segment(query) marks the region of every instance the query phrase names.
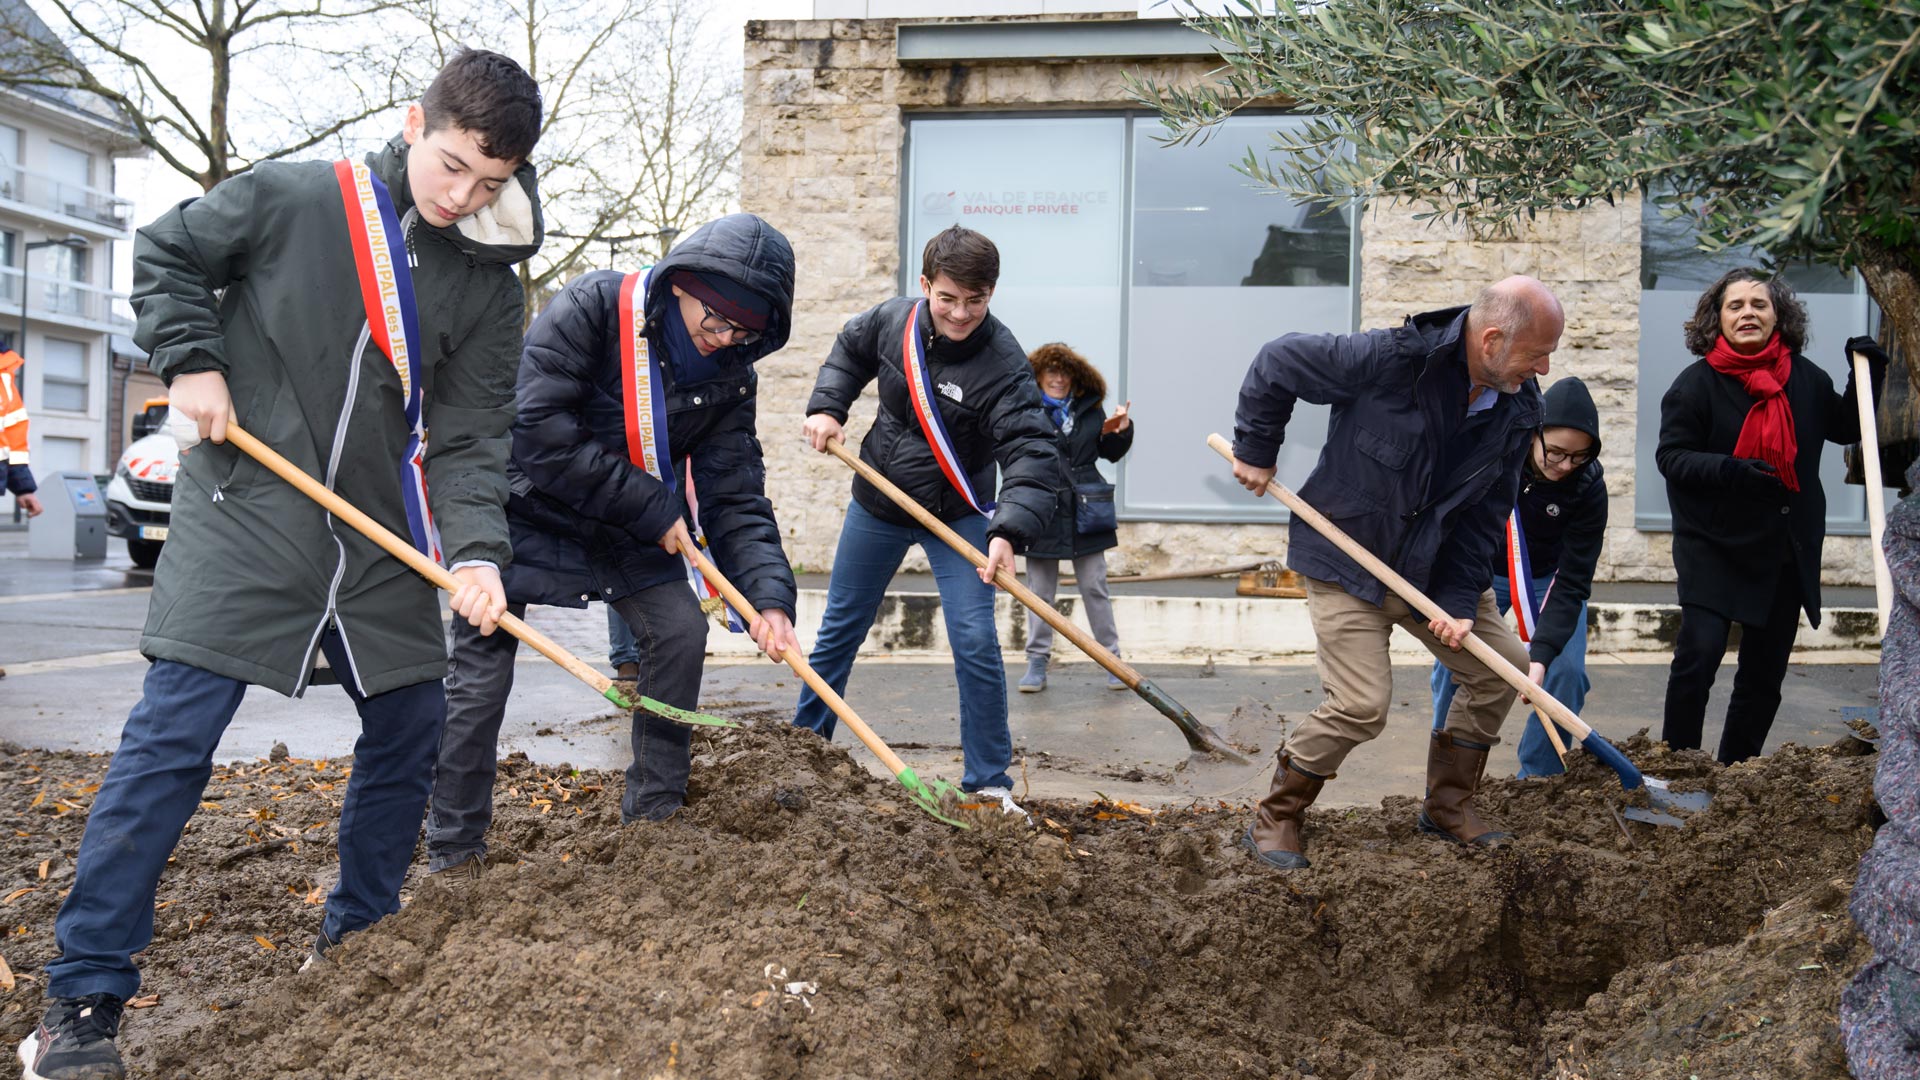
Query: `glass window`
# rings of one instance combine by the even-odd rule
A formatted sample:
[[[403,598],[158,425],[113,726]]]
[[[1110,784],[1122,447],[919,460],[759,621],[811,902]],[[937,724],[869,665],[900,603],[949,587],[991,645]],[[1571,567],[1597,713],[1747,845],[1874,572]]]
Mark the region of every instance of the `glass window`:
[[[89,382],[87,347],[84,343],[47,336],[43,341],[39,359],[41,367],[41,409],[84,413],[88,410]]]
[[[1048,341],[1065,341],[1089,359],[1111,383],[1119,372],[1122,321],[1121,290],[1126,119],[1119,117],[937,120],[914,121],[910,132],[909,217],[902,268],[904,294],[917,296],[923,246],[935,234],[957,223],[992,238],[1001,255],[1001,275],[989,308],[1028,351]]]
[[[1129,399],[1140,421],[1133,450],[1117,470],[1121,512],[1137,519],[1252,521],[1285,517],[1277,502],[1265,507],[1237,487],[1202,436],[1211,429],[1230,435],[1238,387],[1259,346],[1284,332],[1352,331],[1354,227],[1350,214],[1263,193],[1230,167],[1252,146],[1265,145],[1275,127],[1298,121],[1271,115],[1233,118],[1201,146],[1164,147],[1154,139],[1160,123],[1143,115],[1090,117],[934,117],[910,120],[901,280],[908,295],[917,295],[921,250],[929,237],[955,223],[987,234],[1001,250],[1002,270],[991,308],[1028,350],[1046,342],[1063,341],[1087,357],[1109,382],[1108,412]],[[1282,480],[1297,484],[1313,466],[1325,433],[1325,410],[1307,406],[1297,411],[1280,464]]]
[[[1141,405],[1136,441],[1120,472],[1120,508],[1164,520],[1274,520],[1286,517],[1278,501],[1250,498],[1203,439],[1210,431],[1231,437],[1238,392],[1251,361],[1264,343],[1289,332],[1350,332],[1355,323],[1352,289],[1354,236],[1351,213],[1264,192],[1233,168],[1251,146],[1266,146],[1274,129],[1300,124],[1298,118],[1269,116],[1231,118],[1199,145],[1167,146],[1156,140],[1164,128],[1145,117],[1134,125],[1128,344],[1124,394]],[[1303,404],[1294,412],[1278,462],[1278,479],[1296,488],[1311,470],[1326,436],[1326,409]]]
[[[48,435],[40,438],[40,446],[33,451],[33,460],[37,476],[44,477],[59,472],[87,473],[91,471],[86,467],[87,453],[87,440],[83,439]]]
[[[1642,201],[1640,337],[1637,413],[1635,510],[1637,528],[1662,532],[1672,528],[1666,486],[1656,463],[1662,397],[1680,372],[1697,360],[1684,346],[1684,325],[1691,317],[1700,297],[1722,274],[1737,267],[1762,265],[1763,257],[1752,249],[1711,253],[1698,250],[1696,226],[1686,217],[1668,218],[1653,200]],[[1844,387],[1847,373],[1839,354],[1848,337],[1870,332],[1870,302],[1858,278],[1830,267],[1800,264],[1787,268],[1786,278],[1808,310],[1809,332],[1805,356],[1834,378],[1836,387]],[[1824,449],[1820,473],[1828,504],[1828,531],[1835,534],[1865,534],[1865,488],[1845,484],[1844,458],[1836,445]]]
[[[91,187],[93,156],[88,152],[49,141],[46,172],[61,183],[82,187]]]

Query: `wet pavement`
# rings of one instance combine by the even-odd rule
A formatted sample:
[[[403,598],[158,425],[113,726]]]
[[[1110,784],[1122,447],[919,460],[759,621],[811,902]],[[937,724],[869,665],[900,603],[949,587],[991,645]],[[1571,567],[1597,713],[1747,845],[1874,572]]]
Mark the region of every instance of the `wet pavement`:
[[[1012,693],[1022,658],[1007,657],[1016,792],[1049,797],[1106,795],[1131,801],[1242,800],[1261,794],[1279,737],[1318,702],[1321,689],[1309,657],[1286,663],[1236,664],[1142,663],[1139,670],[1201,719],[1249,751],[1250,766],[1192,762],[1177,729],[1134,694],[1107,690],[1105,673],[1086,658],[1058,651],[1045,693]],[[151,575],[133,568],[116,540],[104,565],[26,559],[25,532],[0,531],[0,667],[0,738],[38,747],[111,751],[148,667],[137,651]],[[952,667],[940,657],[864,657],[856,666],[845,698],[918,772],[959,780],[957,702]],[[622,768],[629,760],[625,718],[610,711],[602,698],[530,650],[522,649],[500,751],[523,751],[539,762]],[[221,760],[263,757],[280,740],[298,757],[349,754],[359,726],[345,692],[321,685],[296,701],[259,688],[250,692],[219,748]],[[1355,752],[1321,800],[1329,804],[1372,804],[1387,794],[1419,794],[1423,775],[1429,710],[1425,665],[1395,668],[1395,711],[1384,736]],[[1799,655],[1786,680],[1785,703],[1767,745],[1831,742],[1842,732],[1842,709],[1876,705],[1877,663],[1832,662],[1861,655]],[[1589,667],[1594,686],[1583,718],[1605,736],[1621,739],[1644,727],[1658,732],[1666,672],[1662,656],[1619,656]],[[727,657],[709,659],[702,702],[791,713],[801,682],[787,667]],[[604,609],[534,609],[529,621],[606,671]],[[1729,659],[1710,707],[1705,737],[1710,748],[1717,739],[1733,668]],[[1518,711],[1490,770],[1511,773]],[[919,590],[924,583],[908,578],[899,591]],[[855,747],[855,757],[875,766],[874,758]],[[838,741],[853,743],[843,726]]]

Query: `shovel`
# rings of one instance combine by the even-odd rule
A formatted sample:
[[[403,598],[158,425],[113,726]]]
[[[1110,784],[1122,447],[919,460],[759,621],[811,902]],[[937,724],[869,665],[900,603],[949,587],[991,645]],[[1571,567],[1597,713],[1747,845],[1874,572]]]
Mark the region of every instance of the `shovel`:
[[[1042,600],[1005,568],[996,573],[995,582],[1170,720],[1179,728],[1193,752],[1212,754],[1236,764],[1248,764],[1248,760],[1214,731],[1154,684],[1060,614],[1053,606]],[[984,555],[872,467],[847,450],[843,442],[830,440],[826,448],[976,567],[984,567],[988,561]]]
[[[1625,755],[1602,738],[1572,712],[1479,638],[1469,632],[1464,648],[1529,700],[1535,710],[1568,731],[1577,742],[1617,774],[1625,791],[1646,787],[1650,800],[1657,808],[1687,811],[1704,808],[1710,798],[1706,793],[1672,793],[1664,781],[1644,776]],[[1267,491],[1428,619],[1450,618],[1438,605],[1285,486],[1270,479]],[[1629,817],[1658,824],[1681,825],[1680,820],[1667,814],[1634,813],[1639,808],[1629,808]],[[1229,461],[1234,460],[1230,443],[1217,433],[1208,436],[1208,445]],[[1545,729],[1564,759],[1564,750],[1551,725]]]
[[[407,565],[432,584],[452,594],[462,587],[450,572],[286,460],[230,419],[226,428],[227,440],[314,501]],[[497,626],[523,641],[585,683],[615,705],[628,711],[639,708],[673,721],[698,726],[737,727],[737,722],[675,707],[643,695],[631,701],[610,680],[540,632],[511,614],[504,614]]]
[[[818,675],[796,648],[784,649],[782,659],[838,716],[906,789],[911,800],[929,815],[945,823],[964,829],[971,827],[943,813],[940,808],[943,794],[964,800],[965,794],[947,782],[936,779],[929,783],[921,779],[862,719],[826,681]],[[715,586],[733,610],[750,621],[760,617],[748,601],[703,553],[696,549],[688,553],[705,580]]]
[[[1863,354],[1856,352],[1851,356],[1861,435],[1862,465],[1866,491],[1880,631],[1884,639],[1890,616],[1893,593],[1889,568],[1883,546],[1886,516],[1876,410],[1868,362]]]

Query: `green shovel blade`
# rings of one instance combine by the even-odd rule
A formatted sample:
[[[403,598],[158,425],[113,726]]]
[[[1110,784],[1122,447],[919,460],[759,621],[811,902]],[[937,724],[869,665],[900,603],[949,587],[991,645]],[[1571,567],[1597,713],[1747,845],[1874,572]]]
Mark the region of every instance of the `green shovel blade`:
[[[936,779],[931,787],[919,778],[911,767],[905,767],[895,776],[907,791],[911,800],[925,812],[937,820],[961,829],[970,829],[969,825],[943,813],[941,795],[949,793],[958,794],[950,784]]]
[[[672,706],[643,695],[639,696],[637,702],[626,697],[617,686],[610,685],[602,695],[618,707],[628,710],[641,709],[680,723],[698,726],[723,727],[740,727],[739,722]]]

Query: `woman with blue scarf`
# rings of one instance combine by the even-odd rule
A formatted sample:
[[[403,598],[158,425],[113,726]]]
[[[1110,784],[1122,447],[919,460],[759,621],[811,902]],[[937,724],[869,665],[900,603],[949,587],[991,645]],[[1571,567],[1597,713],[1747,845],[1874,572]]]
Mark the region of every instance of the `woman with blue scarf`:
[[[1060,437],[1070,473],[1070,486],[1059,494],[1060,504],[1048,533],[1034,539],[1026,554],[1028,587],[1051,604],[1058,589],[1060,560],[1071,560],[1090,627],[1097,641],[1118,656],[1119,641],[1107,584],[1105,551],[1117,545],[1114,488],[1097,469],[1096,459],[1118,462],[1130,449],[1134,434],[1126,403],[1109,419],[1103,410],[1106,382],[1090,362],[1063,343],[1051,343],[1034,350],[1029,356],[1047,413]],[[1021,693],[1044,691],[1054,634],[1052,627],[1033,614],[1028,615],[1028,668],[1017,684]],[[1125,684],[1110,674],[1107,688],[1124,691]]]

